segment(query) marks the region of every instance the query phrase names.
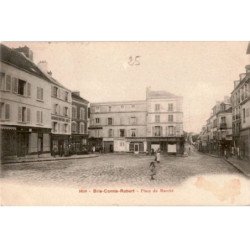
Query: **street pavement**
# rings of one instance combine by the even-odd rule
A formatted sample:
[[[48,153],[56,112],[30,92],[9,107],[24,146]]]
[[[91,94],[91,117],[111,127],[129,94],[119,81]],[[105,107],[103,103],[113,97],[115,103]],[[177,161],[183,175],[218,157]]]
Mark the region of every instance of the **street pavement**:
[[[150,162],[154,160],[154,156],[118,154],[103,154],[96,158],[75,159],[64,161],[40,162],[33,162],[18,164],[8,164],[2,165],[1,177],[6,181],[28,184],[39,186],[61,186],[73,187],[77,186],[92,187],[107,185],[111,186],[117,184],[126,186],[133,185],[169,185],[173,186],[181,184],[189,178],[204,175],[221,175],[225,174],[242,176],[241,172],[221,158],[217,158],[202,154],[192,150],[187,157],[161,156],[161,161],[159,164],[155,163],[157,167],[155,180],[150,180],[150,171],[149,166]]]

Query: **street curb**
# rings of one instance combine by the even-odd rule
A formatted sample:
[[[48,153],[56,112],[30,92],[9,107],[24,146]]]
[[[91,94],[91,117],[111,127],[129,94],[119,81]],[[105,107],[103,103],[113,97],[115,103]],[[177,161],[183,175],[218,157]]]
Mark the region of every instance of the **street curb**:
[[[25,161],[27,160],[19,161],[3,162],[1,162],[1,165],[14,164],[26,163],[39,162],[54,161],[71,160],[79,159],[92,158],[99,157],[99,155],[90,155],[92,156],[83,157],[63,158],[59,158],[43,159],[41,157],[38,161],[38,159],[31,160]]]
[[[226,159],[223,160],[228,163],[237,169],[247,177],[249,178],[250,176],[243,171],[240,167],[237,167],[239,166]]]

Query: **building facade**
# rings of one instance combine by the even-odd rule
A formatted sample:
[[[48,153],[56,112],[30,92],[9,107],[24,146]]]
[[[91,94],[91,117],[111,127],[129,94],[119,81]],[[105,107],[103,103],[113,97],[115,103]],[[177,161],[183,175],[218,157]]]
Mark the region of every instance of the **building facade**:
[[[70,142],[71,148],[71,153],[75,154],[73,153],[79,154],[87,151],[88,147],[87,143],[88,135],[88,106],[89,102],[80,96],[80,92],[76,91],[75,91],[73,92],[72,93],[72,101],[71,122],[71,138]]]
[[[1,132],[0,136],[1,140],[1,158],[20,157],[30,155],[45,155],[50,153],[51,113],[51,100],[50,96],[44,93],[50,93],[51,89],[49,80],[45,76],[32,60],[33,54],[28,47],[18,48],[17,50],[8,48],[7,46],[0,44],[0,58],[1,62],[0,73],[0,122]]]
[[[157,150],[159,148],[164,152],[171,154],[182,154],[184,151],[183,124],[183,113],[182,109],[183,101],[182,97],[174,95],[165,91],[152,91],[149,89],[147,89],[146,97],[147,109],[147,148],[150,152],[153,148],[153,150]]]
[[[51,105],[51,146],[50,150],[53,155],[59,154],[62,155],[69,155],[69,147],[71,132],[71,108],[72,102],[71,91],[65,87],[60,83],[52,76],[52,72],[48,70],[48,65],[46,61],[39,61],[38,66],[46,77],[50,80],[50,91],[47,93],[50,93]]]
[[[97,103],[90,103],[90,127],[89,127],[90,143],[97,148],[102,148],[106,152],[131,152],[140,153],[158,149],[159,148],[166,153],[183,153],[184,144],[183,135],[183,127],[182,98],[176,96],[164,91],[152,91],[148,88],[146,100],[140,101],[115,102]]]
[[[250,160],[250,65],[246,65],[246,73],[242,73],[239,80],[234,82],[234,89],[231,94],[231,98],[233,107],[233,141],[235,150],[240,157],[245,159]]]
[[[224,100],[221,102],[217,102],[215,106],[212,109],[212,113],[206,122],[206,125],[202,127],[202,130],[200,134],[200,145],[199,147],[200,151],[213,154],[223,155],[225,150],[231,150],[232,144],[232,106],[229,97],[224,97]]]

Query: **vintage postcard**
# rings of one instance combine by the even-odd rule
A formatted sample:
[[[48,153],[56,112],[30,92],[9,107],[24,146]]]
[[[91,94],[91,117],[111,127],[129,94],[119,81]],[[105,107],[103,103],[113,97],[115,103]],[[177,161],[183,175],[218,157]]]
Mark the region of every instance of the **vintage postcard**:
[[[13,205],[250,205],[250,43],[246,41],[242,42],[9,42],[0,43],[0,152],[1,160],[0,201],[2,206]]]

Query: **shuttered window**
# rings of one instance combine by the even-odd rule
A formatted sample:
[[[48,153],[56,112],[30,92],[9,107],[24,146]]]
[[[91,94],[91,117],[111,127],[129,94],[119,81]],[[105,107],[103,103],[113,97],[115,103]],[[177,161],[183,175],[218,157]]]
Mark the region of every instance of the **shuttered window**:
[[[12,76],[8,75],[6,77],[6,83],[5,90],[7,91],[11,91],[11,77]]]
[[[43,88],[37,87],[37,99],[39,100],[43,100]]]
[[[0,73],[0,90],[4,90],[5,86],[5,73],[1,72]]]
[[[30,97],[31,95],[31,84],[29,83],[27,83],[27,96]]]
[[[18,107],[18,122],[22,122],[22,107]]]
[[[12,77],[12,89],[13,93],[18,93],[18,79],[16,77]]]
[[[5,104],[5,119],[8,120],[10,119],[10,105],[9,104]]]
[[[38,110],[36,114],[37,124],[42,124],[43,122],[43,112],[39,110]]]
[[[27,117],[26,121],[29,122],[31,121],[31,112],[30,108],[27,108]]]

